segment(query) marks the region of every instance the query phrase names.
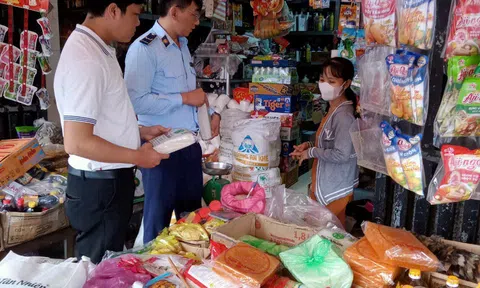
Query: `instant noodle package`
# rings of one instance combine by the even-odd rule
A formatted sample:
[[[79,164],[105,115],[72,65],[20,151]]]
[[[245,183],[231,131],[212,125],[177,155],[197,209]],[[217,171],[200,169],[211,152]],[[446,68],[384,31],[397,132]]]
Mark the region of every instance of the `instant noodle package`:
[[[344,259],[351,268],[354,274],[353,284],[363,287],[389,287],[395,284],[395,280],[401,273],[402,269],[396,266],[393,266],[387,262],[383,262],[382,258],[378,256],[373,248],[365,237],[364,237],[348,248],[345,252],[343,256]]]
[[[436,7],[436,0],[398,0],[398,7],[399,12],[398,21],[399,44],[408,45],[421,49],[431,49],[432,47],[434,36],[435,13]]]
[[[477,188],[480,181],[480,149],[472,150],[464,147],[452,145],[443,145],[441,151],[444,169],[444,175],[439,185],[440,185],[433,195],[428,195],[428,201],[432,204],[439,204],[463,201],[471,199]]]
[[[379,125],[383,132],[382,139],[382,144],[386,166],[390,177],[398,184],[406,189],[410,190],[418,195],[423,196],[424,179],[423,170],[423,166],[421,146],[421,134],[413,137],[403,134],[398,130],[393,129],[385,120]]]
[[[440,264],[440,263],[436,256],[426,247],[412,234],[406,230],[398,229],[370,222],[364,222],[362,225],[363,231],[368,241],[377,254],[382,259],[382,263],[387,263],[394,266],[411,269],[418,269],[422,271],[436,271]]]
[[[448,34],[447,43],[445,49],[445,55],[447,59],[453,56],[465,56],[480,55],[479,45],[480,47],[480,27],[479,23],[480,17],[480,6],[477,1],[467,0],[454,0],[451,7],[449,23],[450,30]]]

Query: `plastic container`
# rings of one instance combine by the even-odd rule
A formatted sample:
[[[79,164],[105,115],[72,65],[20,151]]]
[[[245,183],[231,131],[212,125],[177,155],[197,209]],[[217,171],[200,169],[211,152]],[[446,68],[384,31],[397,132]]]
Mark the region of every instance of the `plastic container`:
[[[407,274],[401,279],[397,285],[397,287],[404,288],[402,287],[409,286],[421,288],[426,288],[428,287],[426,283],[422,280],[421,275],[421,271],[416,269],[410,269],[408,275]]]
[[[206,104],[205,104],[198,108],[198,119],[200,131],[201,138],[204,140],[208,140],[212,139],[212,133],[211,128],[210,117],[208,113],[208,108]]]
[[[448,276],[447,280],[445,285],[440,288],[454,288],[459,287],[459,279],[455,276]],[[476,287],[480,287],[480,283],[479,285]]]
[[[169,154],[180,150],[192,145],[197,142],[195,137],[191,131],[184,129],[174,129],[166,134],[157,137],[150,141],[156,151],[163,154]]]

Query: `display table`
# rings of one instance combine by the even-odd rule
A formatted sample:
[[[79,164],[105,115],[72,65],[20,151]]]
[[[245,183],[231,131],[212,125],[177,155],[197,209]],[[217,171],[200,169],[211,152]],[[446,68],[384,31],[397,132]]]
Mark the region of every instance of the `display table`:
[[[63,254],[64,259],[74,257],[74,249],[75,243],[76,231],[70,227],[68,227],[57,231],[43,236],[28,242],[23,243],[6,249],[0,252],[0,261],[11,251],[12,251],[20,255],[23,255],[28,253],[37,251],[41,249],[47,248],[59,243],[63,242]]]

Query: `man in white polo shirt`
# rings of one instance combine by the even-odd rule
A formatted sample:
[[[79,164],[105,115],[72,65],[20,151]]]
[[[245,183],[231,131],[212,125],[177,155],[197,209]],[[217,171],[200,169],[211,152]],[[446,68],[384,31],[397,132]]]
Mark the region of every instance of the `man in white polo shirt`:
[[[121,69],[116,58],[115,49],[110,46],[113,42],[129,42],[133,36],[138,25],[143,1],[137,0],[88,0],[86,6],[89,14],[82,25],[78,25],[67,41],[62,52],[55,77],[54,86],[57,104],[62,122],[66,152],[70,154],[66,209],[72,227],[78,231],[76,247],[76,256],[89,256],[94,263],[99,263],[106,250],[119,251],[123,249],[128,224],[132,211],[134,191],[134,166],[153,168],[169,156],[157,153],[149,143],[140,147],[140,139],[149,140],[168,131],[160,126],[138,128],[136,116],[125,85]]]

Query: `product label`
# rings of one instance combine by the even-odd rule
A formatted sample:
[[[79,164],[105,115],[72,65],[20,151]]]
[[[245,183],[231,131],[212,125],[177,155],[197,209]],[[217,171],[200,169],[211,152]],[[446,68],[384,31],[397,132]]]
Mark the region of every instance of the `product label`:
[[[377,44],[382,45],[386,45],[394,47],[396,46],[395,33],[395,26],[396,18],[395,13],[396,9],[395,0],[362,0],[362,8],[365,26],[365,34],[368,46]]]
[[[456,107],[456,115],[454,119],[455,131],[455,136],[480,136],[480,78],[467,78],[461,88]]]
[[[478,0],[457,0],[451,17],[452,17],[451,25],[446,50],[446,56],[448,57],[464,55],[464,56],[477,55],[479,54],[480,36],[480,5]]]

